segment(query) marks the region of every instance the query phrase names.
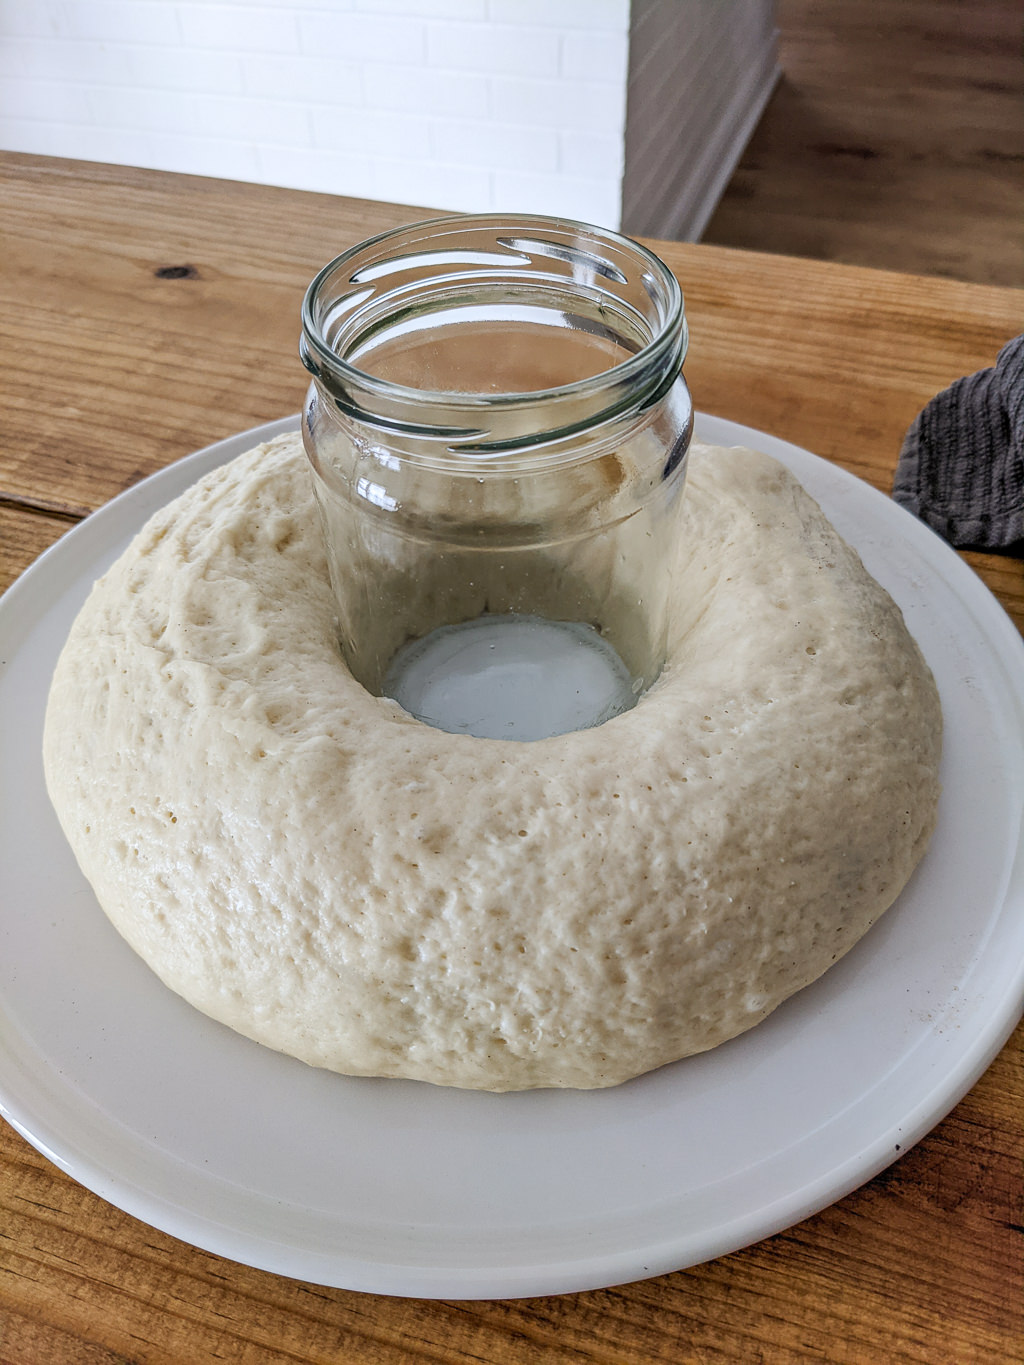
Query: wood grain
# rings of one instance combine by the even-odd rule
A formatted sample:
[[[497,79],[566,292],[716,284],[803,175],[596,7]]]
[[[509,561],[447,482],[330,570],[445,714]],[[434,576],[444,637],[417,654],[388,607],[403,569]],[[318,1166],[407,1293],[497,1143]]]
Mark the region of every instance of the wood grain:
[[[81,519],[44,514],[35,510],[29,511],[13,502],[6,503],[0,498],[0,592],[5,591],[22,571],[46,549]]]
[[[862,1189],[779,1236],[701,1267],[614,1289],[525,1301],[470,1303],[391,1299],[311,1286],[231,1263],[148,1228],[71,1181],[8,1126],[0,1125],[0,1365],[154,1365],[453,1362],[708,1365],[736,1361],[1011,1365],[1024,1353],[1024,1029],[1020,1029],[970,1093],[922,1142]],[[81,515],[144,476],[210,441],[299,408],[306,383],[296,355],[299,301],[308,279],[333,253],[376,230],[419,216],[411,209],[139,171],[3,156],[0,163],[7,268],[0,279],[0,355],[9,396],[0,415],[0,575],[6,584]],[[1024,317],[1021,293],[722,249],[664,244],[660,249],[683,281],[693,337],[686,371],[699,407],[792,440],[838,462],[887,492],[904,430],[923,403],[953,378],[990,362]],[[967,559],[1024,627],[1024,564],[1017,558],[974,554]]]
[[[995,284],[1019,285],[1024,278],[1024,67],[1021,62],[1022,12],[1016,0],[777,0],[783,76],[703,237],[706,242]]]

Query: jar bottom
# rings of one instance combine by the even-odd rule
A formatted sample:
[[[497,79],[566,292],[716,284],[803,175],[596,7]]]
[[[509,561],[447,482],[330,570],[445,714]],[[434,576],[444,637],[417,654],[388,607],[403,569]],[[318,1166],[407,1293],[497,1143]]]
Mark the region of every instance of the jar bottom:
[[[613,647],[591,626],[580,622],[558,621],[520,613],[486,613],[469,621],[440,627],[400,648],[388,667],[382,691],[416,718],[441,730],[484,738],[530,741],[599,725],[636,705],[643,680],[635,680]]]

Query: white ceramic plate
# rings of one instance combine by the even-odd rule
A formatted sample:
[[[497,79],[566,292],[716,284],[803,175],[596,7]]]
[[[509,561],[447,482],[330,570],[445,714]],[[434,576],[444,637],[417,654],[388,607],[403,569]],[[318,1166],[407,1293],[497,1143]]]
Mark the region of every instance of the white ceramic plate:
[[[109,926],[65,844],[45,794],[39,752],[45,697],[56,655],[92,580],[118,555],[145,518],[211,468],[297,422],[293,417],[221,442],[162,471],[104,507],[40,558],[0,604],[0,1110],[49,1159],[110,1202],[168,1233],[229,1258],[293,1277],[362,1291],[451,1298],[527,1296],[605,1286],[681,1268],[741,1247],[791,1225],[863,1183],[926,1133],[974,1083],[1008,1037],[1024,995],[1024,693],[1024,647],[996,600],[942,541],[879,493],[803,450],[719,419],[699,418],[698,435],[715,443],[755,445],[789,464],[901,605],[938,679],[946,717],[944,795],[933,845],[899,904],[833,970],[739,1040],[609,1091],[493,1095],[441,1089],[418,1083],[344,1079],[272,1053],[210,1021],[166,990]]]

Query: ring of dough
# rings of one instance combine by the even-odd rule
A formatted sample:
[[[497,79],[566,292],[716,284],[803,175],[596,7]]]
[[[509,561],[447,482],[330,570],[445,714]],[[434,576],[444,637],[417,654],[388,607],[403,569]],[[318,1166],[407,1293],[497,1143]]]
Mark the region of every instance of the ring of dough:
[[[168,986],[213,1018],[270,1047],[344,1074],[404,1077],[486,1090],[607,1086],[718,1044],[757,1023],[846,953],[896,897],[923,853],[936,816],[941,719],[935,684],[895,605],[784,467],[756,452],[693,447],[684,514],[689,522],[678,579],[678,611],[666,671],[635,708],[600,727],[524,744],[436,731],[357,685],[339,658],[319,523],[300,440],[289,435],[215,470],[153,518],[88,598],[55,669],[43,743],[49,793],[81,867],[114,925]]]

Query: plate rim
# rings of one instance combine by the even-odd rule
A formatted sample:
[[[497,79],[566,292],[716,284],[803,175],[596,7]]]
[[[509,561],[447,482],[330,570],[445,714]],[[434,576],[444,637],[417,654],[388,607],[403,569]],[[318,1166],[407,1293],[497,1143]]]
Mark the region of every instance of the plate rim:
[[[252,1255],[251,1239],[245,1232],[216,1225],[218,1236],[195,1239],[171,1214],[182,1206],[118,1182],[117,1174],[66,1154],[68,1142],[22,1113],[10,1099],[0,1078],[0,1114],[51,1162],[115,1206],[173,1236],[229,1258],[273,1273],[369,1292],[421,1297],[502,1298],[580,1291],[674,1270],[725,1254],[782,1230],[841,1198],[877,1174],[933,1128],[974,1085],[994,1059],[1015,1027],[1024,998],[1024,962],[1008,981],[1005,997],[972,1036],[971,1047],[959,1058],[955,1085],[939,1084],[940,1103],[922,1103],[898,1125],[890,1125],[867,1150],[849,1158],[838,1185],[833,1170],[802,1189],[803,1199],[788,1203],[781,1223],[776,1210],[766,1211],[758,1224],[719,1230],[706,1255],[680,1261],[678,1239],[600,1257],[599,1267],[585,1256],[554,1269],[546,1264],[521,1267],[517,1273],[484,1266],[454,1273],[446,1268],[344,1262],[344,1278],[318,1276],[310,1262],[281,1253],[278,1259]],[[4,640],[9,617],[18,613],[24,599],[44,591],[46,575],[100,537],[125,514],[133,518],[131,534],[166,500],[165,491],[188,475],[188,482],[259,442],[298,428],[299,416],[294,414],[235,434],[189,454],[118,495],[42,553],[0,598],[0,643]],[[696,438],[712,443],[753,445],[780,459],[782,453],[809,467],[824,466],[839,483],[876,499],[881,521],[898,525],[927,561],[936,557],[997,638],[1000,667],[1007,672],[1006,649],[1024,661],[1024,642],[997,599],[955,552],[931,530],[855,475],[793,444],[723,418],[698,413]],[[1018,837],[1015,882],[1024,880],[1024,849]],[[14,647],[0,663],[2,671],[17,654],[22,642],[13,630]],[[1017,698],[1024,725],[1024,694]],[[900,1148],[893,1152],[895,1131],[901,1136]]]

